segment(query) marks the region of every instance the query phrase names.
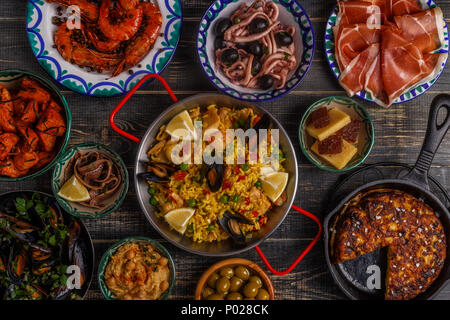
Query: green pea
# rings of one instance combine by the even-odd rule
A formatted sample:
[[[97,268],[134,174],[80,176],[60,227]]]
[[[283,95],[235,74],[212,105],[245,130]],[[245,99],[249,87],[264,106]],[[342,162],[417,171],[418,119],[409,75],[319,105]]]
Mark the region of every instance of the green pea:
[[[150,195],[154,195],[156,193],[156,189],[154,187],[150,187],[148,190],[148,192]]]
[[[155,206],[158,205],[158,202],[156,198],[154,197],[153,196],[150,200],[151,205]]]
[[[209,231],[213,231],[215,228],[216,227],[212,224],[210,224],[207,229]]]
[[[244,172],[245,171],[248,171],[250,168],[251,167],[247,164],[243,164],[242,168]]]
[[[228,203],[229,197],[227,195],[223,195],[220,199],[221,202],[225,204]]]
[[[256,181],[254,185],[259,188],[260,186],[261,188],[261,181],[259,180],[257,181]]]
[[[188,202],[188,206],[191,207],[195,207],[196,205],[197,204],[195,199],[189,199]]]
[[[238,195],[234,195],[232,199],[232,201],[236,203],[237,202],[239,201],[239,196]]]
[[[236,120],[233,124],[233,128],[236,129],[240,128],[239,127],[239,122],[237,121]]]
[[[240,18],[236,18],[234,21],[234,24],[238,24],[242,21],[241,20]]]
[[[184,163],[181,163],[180,165],[180,169],[183,171],[187,171],[188,167],[188,165]]]

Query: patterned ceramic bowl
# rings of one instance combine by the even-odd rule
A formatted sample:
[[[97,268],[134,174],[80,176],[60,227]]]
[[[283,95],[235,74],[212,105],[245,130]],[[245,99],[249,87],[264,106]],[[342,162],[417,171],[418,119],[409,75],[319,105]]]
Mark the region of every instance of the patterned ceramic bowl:
[[[299,85],[306,75],[312,63],[315,49],[315,39],[311,21],[305,11],[297,0],[272,0],[277,4],[280,9],[279,19],[283,25],[291,25],[296,27],[296,34],[300,34],[302,37],[295,37],[294,41],[296,48],[297,60],[299,64],[296,70],[290,74],[290,78],[286,83],[285,87],[281,89],[272,89],[267,91],[256,89],[247,88],[232,84],[221,71],[217,70],[215,66],[214,34],[213,27],[218,19],[231,16],[232,12],[236,10],[242,1],[232,0],[215,0],[206,11],[200,22],[197,38],[197,51],[201,66],[206,75],[215,87],[226,94],[238,99],[254,102],[268,101],[285,95]],[[254,2],[254,0],[246,0],[249,4]]]
[[[98,282],[102,293],[107,300],[117,300],[114,295],[109,289],[105,282],[105,276],[106,268],[109,262],[111,257],[116,251],[120,247],[124,245],[129,243],[142,242],[146,242],[152,245],[162,256],[166,257],[169,261],[168,263],[170,271],[170,282],[169,287],[165,293],[161,296],[159,300],[163,300],[168,299],[173,289],[175,283],[176,277],[175,266],[172,258],[167,249],[158,242],[149,238],[137,236],[126,238],[116,243],[107,250],[101,258],[98,270]]]
[[[333,31],[333,27],[335,26],[338,13],[338,7],[336,6],[332,11],[327,22],[324,40],[325,51],[328,63],[334,76],[338,79],[341,73],[336,60],[335,51],[335,43]],[[435,78],[427,82],[414,87],[407,92],[406,92],[394,101],[394,104],[397,104],[412,100],[427,91],[435,83],[442,73],[447,62],[447,57],[443,62],[439,72]],[[445,42],[441,51],[447,52],[449,47],[449,37],[447,25],[445,22],[444,35],[444,40]],[[375,102],[369,93],[363,90],[355,94],[359,97],[370,102]],[[433,0],[419,0],[423,8],[433,8],[437,6]]]
[[[52,22],[52,18],[57,15],[58,4],[48,2],[44,0],[28,0],[27,11],[27,33],[32,50],[42,67],[58,82],[73,91],[92,96],[112,96],[126,93],[131,90],[144,75],[151,73],[161,73],[171,60],[179,41],[180,37],[182,18],[181,0],[156,0],[161,11],[163,19],[161,34],[157,39],[152,49],[138,65],[132,68],[133,72],[124,72],[112,79],[107,75],[88,71],[63,59],[54,46],[53,36],[57,27]]]
[[[371,152],[374,142],[374,129],[371,117],[362,105],[347,97],[331,96],[320,100],[311,105],[303,115],[299,128],[299,142],[303,153],[308,159],[312,163],[321,169],[332,172],[344,172],[352,169],[362,164]],[[363,123],[362,128],[359,134],[358,141],[356,146],[358,150],[357,153],[343,169],[339,170],[335,168],[318,157],[310,148],[314,142],[314,139],[306,132],[306,128],[310,114],[319,108],[324,107],[330,107],[331,105],[348,114],[353,119],[360,119]]]
[[[51,181],[53,193],[61,207],[67,212],[74,216],[81,218],[88,218],[92,219],[104,217],[118,209],[121,205],[127,193],[129,184],[129,178],[127,169],[121,157],[114,151],[103,145],[95,143],[83,143],[72,147],[65,153],[55,166]],[[107,156],[114,161],[121,173],[122,179],[121,185],[115,194],[109,198],[104,200],[105,207],[101,209],[92,208],[84,206],[78,203],[68,201],[62,198],[57,195],[63,184],[69,177],[65,177],[65,170],[70,160],[78,151],[82,154],[91,151],[96,151]]]
[[[53,167],[65,151],[70,138],[72,119],[71,113],[66,100],[57,87],[44,78],[34,73],[22,70],[2,70],[0,73],[0,83],[7,88],[12,88],[17,86],[20,79],[24,77],[28,77],[38,82],[51,93],[52,97],[57,101],[59,105],[63,107],[66,123],[66,132],[64,136],[58,138],[57,143],[60,145],[54,150],[58,152],[55,157],[51,162],[41,169],[24,176],[17,178],[12,178],[0,176],[0,181],[21,181],[35,178],[43,174]]]

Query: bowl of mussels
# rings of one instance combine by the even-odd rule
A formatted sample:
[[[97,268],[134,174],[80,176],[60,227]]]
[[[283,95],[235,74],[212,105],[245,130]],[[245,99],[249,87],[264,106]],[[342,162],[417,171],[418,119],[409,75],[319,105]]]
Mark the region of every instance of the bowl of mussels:
[[[82,299],[87,292],[91,282],[93,272],[94,252],[91,238],[82,221],[68,214],[62,210],[53,196],[40,192],[25,191],[21,192],[11,192],[0,195],[0,300],[67,300]]]

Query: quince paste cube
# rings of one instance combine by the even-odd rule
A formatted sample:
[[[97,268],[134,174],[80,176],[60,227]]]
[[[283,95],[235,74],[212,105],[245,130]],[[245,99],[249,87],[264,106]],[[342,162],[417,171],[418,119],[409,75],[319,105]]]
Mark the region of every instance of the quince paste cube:
[[[318,140],[312,145],[311,150],[315,153],[320,157],[332,165],[339,170],[343,169],[354,156],[357,152],[357,148],[353,145],[344,140],[343,141],[342,152],[338,154],[320,154],[318,150]]]
[[[327,138],[343,128],[351,122],[350,116],[344,112],[334,108],[329,110],[330,123],[326,126],[322,128],[317,128],[311,123],[306,127],[307,133],[311,136],[321,141]]]

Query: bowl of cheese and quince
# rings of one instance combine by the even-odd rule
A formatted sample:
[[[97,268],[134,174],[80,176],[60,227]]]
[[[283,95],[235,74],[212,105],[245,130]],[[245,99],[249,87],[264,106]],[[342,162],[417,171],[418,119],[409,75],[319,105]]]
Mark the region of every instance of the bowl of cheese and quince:
[[[332,96],[320,100],[311,105],[305,113],[302,118],[299,129],[299,140],[302,151],[309,161],[321,169],[333,172],[342,172],[350,170],[358,166],[364,162],[372,149],[374,142],[374,129],[370,116],[363,106],[351,99],[346,97]]]

